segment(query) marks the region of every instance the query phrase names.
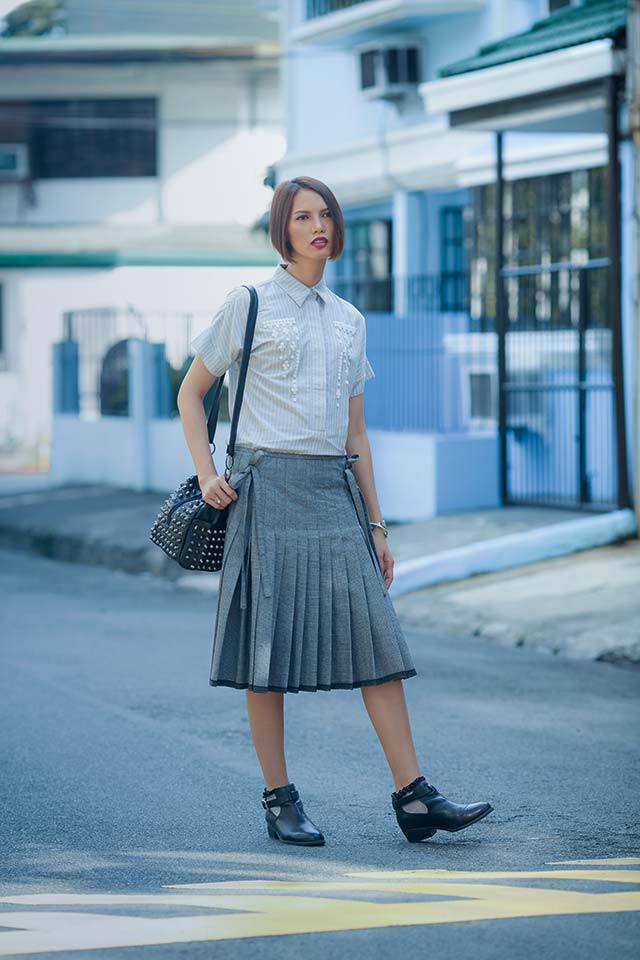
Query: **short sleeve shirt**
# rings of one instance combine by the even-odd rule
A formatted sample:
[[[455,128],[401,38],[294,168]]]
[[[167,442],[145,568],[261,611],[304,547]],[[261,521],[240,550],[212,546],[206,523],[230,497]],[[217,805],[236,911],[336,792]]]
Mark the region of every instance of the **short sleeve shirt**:
[[[285,264],[280,263],[270,279],[254,284],[258,297],[258,312],[235,443],[291,452],[322,454],[344,454],[348,426],[349,398],[363,392],[366,380],[376,376],[366,354],[366,329],[364,316],[354,306],[331,291],[323,278],[311,288],[289,273]],[[230,290],[208,326],[192,340],[191,346],[214,377],[229,372],[229,411],[233,411],[250,302],[250,291],[240,284]]]

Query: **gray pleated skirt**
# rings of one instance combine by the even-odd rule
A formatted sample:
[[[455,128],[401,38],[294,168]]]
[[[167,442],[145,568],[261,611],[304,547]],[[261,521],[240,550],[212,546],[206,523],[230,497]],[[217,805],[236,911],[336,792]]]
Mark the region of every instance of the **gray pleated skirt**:
[[[378,562],[364,500],[351,468],[358,455],[309,455],[236,445],[230,483],[239,495],[229,508],[214,632],[209,684],[259,691],[295,692],[354,688],[417,675],[414,665]]]

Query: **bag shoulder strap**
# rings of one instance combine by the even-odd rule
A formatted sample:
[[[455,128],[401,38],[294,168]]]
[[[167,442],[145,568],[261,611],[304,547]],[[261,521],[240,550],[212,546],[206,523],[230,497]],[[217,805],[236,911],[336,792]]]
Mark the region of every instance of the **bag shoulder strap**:
[[[232,418],[229,443],[227,447],[227,468],[234,453],[237,428],[254,333],[258,309],[258,297],[256,289],[252,285],[242,284],[250,291],[250,304],[243,347],[243,351]],[[217,381],[213,388],[213,402],[208,418],[207,424],[209,443],[215,446],[214,439],[219,412],[220,401],[224,382],[225,373]]]

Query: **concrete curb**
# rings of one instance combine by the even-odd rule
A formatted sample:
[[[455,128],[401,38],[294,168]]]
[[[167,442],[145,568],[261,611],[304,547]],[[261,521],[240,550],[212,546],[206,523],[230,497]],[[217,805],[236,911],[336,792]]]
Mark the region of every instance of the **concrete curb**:
[[[478,574],[494,572],[612,543],[637,535],[637,525],[634,511],[626,509],[506,535],[398,563],[395,567],[393,580],[389,592],[392,597],[398,596],[447,581],[467,579]]]
[[[94,566],[99,566],[130,573],[146,573],[172,580],[177,580],[186,572],[174,560],[167,556],[155,545],[127,548],[120,544],[112,544],[77,536],[44,531],[21,530],[8,526],[0,526],[0,548],[32,552],[53,559]]]
[[[396,564],[389,595],[396,597],[445,582],[466,579],[475,575],[503,570],[608,544],[634,536],[637,531],[635,513],[629,509],[609,513],[505,535],[401,562]],[[58,532],[33,530],[0,524],[0,548],[28,551],[62,561],[101,566],[132,573],[147,573],[175,581],[186,587],[198,587],[208,592],[217,592],[217,578],[199,572],[190,574],[153,544],[142,544],[137,547]]]

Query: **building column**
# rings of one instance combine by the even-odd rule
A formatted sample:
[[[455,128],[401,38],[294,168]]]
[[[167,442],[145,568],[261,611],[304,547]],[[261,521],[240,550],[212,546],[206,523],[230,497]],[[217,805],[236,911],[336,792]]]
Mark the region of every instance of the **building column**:
[[[134,489],[148,490],[150,481],[150,467],[151,421],[155,413],[155,384],[154,369],[156,361],[155,345],[142,339],[132,338],[128,340],[129,400],[129,415],[134,435]]]
[[[393,193],[392,216],[392,275],[394,279],[394,311],[397,316],[405,316],[409,305],[407,278],[423,273],[423,255],[421,239],[422,233],[422,192],[414,191],[398,190]]]
[[[52,344],[52,358],[53,414],[72,414],[79,415],[79,360],[78,343],[73,340],[63,340]]]

